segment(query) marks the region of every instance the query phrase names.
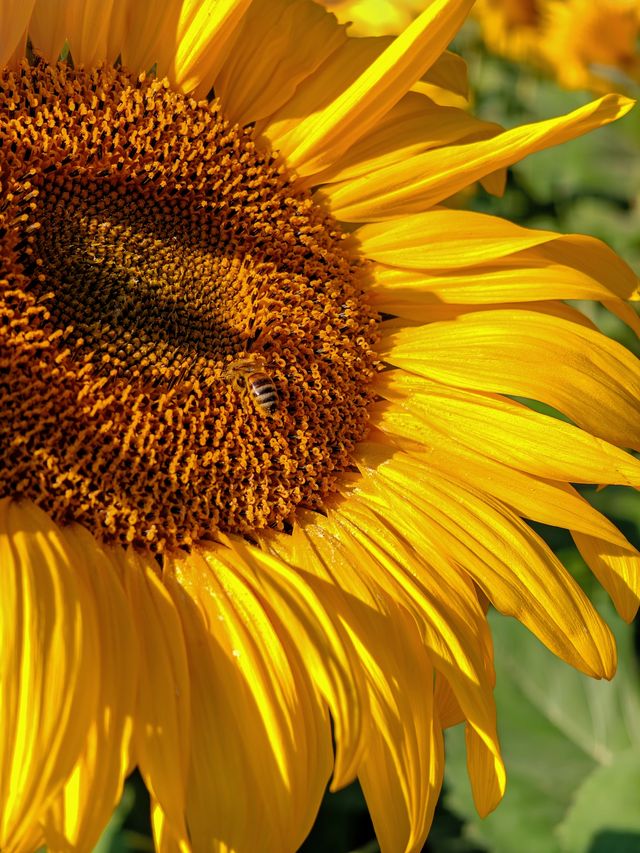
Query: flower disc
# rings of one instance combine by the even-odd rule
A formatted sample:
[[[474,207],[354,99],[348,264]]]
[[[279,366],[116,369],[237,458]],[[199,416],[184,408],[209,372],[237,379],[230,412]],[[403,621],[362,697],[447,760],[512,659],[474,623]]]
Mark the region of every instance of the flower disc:
[[[165,81],[132,77],[118,69],[79,70],[39,63],[3,73],[0,83],[0,176],[4,199],[0,213],[0,283],[5,292],[0,315],[0,400],[13,415],[0,423],[1,495],[31,498],[60,523],[81,522],[102,539],[154,549],[189,545],[220,530],[246,534],[268,526],[283,528],[299,506],[319,508],[349,464],[349,453],[366,432],[369,381],[373,373],[376,314],[365,302],[359,281],[364,267],[333,220],[306,194],[295,190],[283,168],[256,148],[250,131],[226,122],[216,102],[198,102],[171,91]],[[266,406],[258,391],[261,381],[279,401]]]

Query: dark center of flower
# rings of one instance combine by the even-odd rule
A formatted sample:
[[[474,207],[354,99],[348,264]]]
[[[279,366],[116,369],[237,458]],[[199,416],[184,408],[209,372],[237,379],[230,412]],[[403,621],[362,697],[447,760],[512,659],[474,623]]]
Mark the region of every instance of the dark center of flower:
[[[498,0],[497,7],[501,7],[506,19],[507,23],[512,26],[535,26],[539,23],[541,16],[538,0]]]
[[[284,528],[299,506],[319,509],[350,464],[350,451],[365,433],[377,315],[367,306],[360,283],[361,265],[334,221],[305,194],[295,191],[285,173],[256,148],[250,131],[226,123],[217,103],[196,102],[171,91],[165,81],[133,78],[113,68],[85,71],[40,63],[0,77],[0,496],[32,498],[61,524],[78,521],[104,540],[161,550],[185,545],[223,530],[247,535],[266,526]]]

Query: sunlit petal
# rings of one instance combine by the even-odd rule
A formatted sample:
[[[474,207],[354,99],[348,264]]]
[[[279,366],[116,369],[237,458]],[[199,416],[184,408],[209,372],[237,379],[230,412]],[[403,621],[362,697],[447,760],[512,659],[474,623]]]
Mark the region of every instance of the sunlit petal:
[[[109,552],[100,548],[92,537],[80,527],[71,527],[64,532],[77,557],[74,566],[94,596],[99,644],[94,669],[99,681],[98,712],[90,727],[82,754],[63,790],[49,810],[44,821],[47,844],[51,850],[86,850],[93,849],[121,796],[124,780],[131,764],[129,749],[134,714],[138,672],[137,646],[134,626],[119,578]],[[80,556],[92,553],[91,566],[84,565]]]
[[[353,222],[378,221],[420,211],[445,199],[477,180],[499,168],[507,166],[538,150],[561,143],[619,118],[631,109],[633,102],[620,96],[608,95],[565,116],[509,130],[487,141],[479,141],[426,152],[412,158],[406,162],[381,169],[373,175],[323,188],[322,195],[338,218]]]
[[[63,532],[39,509],[29,502],[17,503],[5,498],[0,501],[0,684],[2,691],[0,706],[0,729],[5,735],[0,741],[0,846],[4,849],[21,849],[25,837],[31,837],[38,819],[60,790],[80,757],[89,731],[97,713],[98,673],[94,666],[97,651],[96,602],[93,593],[76,574],[76,562],[91,556],[77,553]],[[91,565],[80,568],[82,573],[90,570]]]
[[[190,726],[190,684],[184,636],[175,605],[154,569],[153,560],[128,550],[117,555],[123,576],[126,593],[138,632],[137,641],[140,651],[140,672],[132,747],[134,755],[149,791],[161,806],[176,841],[181,844],[188,836],[184,819],[186,780],[191,737]]]
[[[221,548],[178,557],[172,564],[171,592],[182,619],[187,644],[192,690],[192,728],[195,746],[192,752],[187,806],[190,837],[194,849],[203,849],[211,838],[231,849],[295,850],[309,830],[331,771],[332,759],[328,716],[319,705],[295,649],[284,645],[275,613],[256,596],[227,549],[228,561],[222,559]]]
[[[437,548],[455,564],[463,566],[500,612],[517,617],[559,656],[592,676],[611,677],[615,669],[615,649],[611,635],[584,593],[540,538],[513,513],[496,501],[457,484],[453,478],[425,470],[418,463],[397,459],[375,472],[358,492],[380,512],[385,505],[394,525],[418,551],[428,553]],[[388,491],[394,497],[393,501],[384,497]]]
[[[502,393],[540,400],[553,406],[592,434],[624,447],[640,449],[640,361],[621,345],[587,328],[534,312],[503,310],[462,315],[455,323],[436,323],[404,330],[391,335],[382,345],[387,361],[435,381],[480,391]],[[554,381],[550,382],[546,358],[554,362]],[[541,350],[547,354],[542,363],[538,354]]]
[[[382,396],[396,401],[398,405],[376,404],[376,426],[386,433],[417,442],[427,447],[445,442],[475,450],[483,455],[543,478],[565,482],[615,484],[640,486],[640,461],[611,444],[565,422],[541,414],[507,399],[449,387],[399,371],[389,371],[376,378],[376,387]],[[455,422],[455,431],[447,426]]]
[[[300,175],[313,175],[328,167],[351,145],[358,141],[400,99],[435,60],[448,44],[471,7],[469,0],[435,0],[378,58],[350,87],[320,113],[302,121],[291,135],[280,143],[280,152]]]

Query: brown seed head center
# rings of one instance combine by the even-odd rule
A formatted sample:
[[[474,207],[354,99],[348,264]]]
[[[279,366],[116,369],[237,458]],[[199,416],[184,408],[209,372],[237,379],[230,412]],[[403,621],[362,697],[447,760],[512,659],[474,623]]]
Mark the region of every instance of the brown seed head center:
[[[171,91],[166,82],[132,77],[111,68],[88,72],[38,64],[0,77],[0,496],[31,497],[60,523],[79,521],[104,540],[161,550],[186,545],[221,530],[247,534],[267,526],[284,527],[299,505],[319,509],[348,465],[351,448],[365,435],[376,321],[359,284],[363,269],[333,220],[306,195],[294,191],[284,171],[256,149],[250,131],[226,123],[217,103],[196,102]]]

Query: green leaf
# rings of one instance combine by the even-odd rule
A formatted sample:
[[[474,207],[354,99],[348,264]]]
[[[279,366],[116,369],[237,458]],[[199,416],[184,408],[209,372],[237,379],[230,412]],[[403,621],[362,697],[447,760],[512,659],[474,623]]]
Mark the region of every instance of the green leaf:
[[[124,839],[124,835],[122,831],[123,825],[134,804],[135,798],[134,792],[130,786],[126,785],[124,789],[122,797],[119,804],[113,813],[108,825],[103,832],[94,850],[94,853],[128,853],[131,849]]]
[[[497,681],[495,693],[501,742],[507,770],[507,791],[503,802],[493,814],[481,822],[474,810],[467,776],[463,733],[460,726],[447,733],[446,806],[466,819],[468,837],[485,845],[494,853],[540,853],[575,853],[573,848],[565,847],[559,829],[567,820],[576,793],[594,773],[614,764],[618,757],[640,742],[640,697],[634,665],[631,630],[616,617],[611,606],[607,602],[601,608],[609,625],[614,625],[619,653],[619,671],[612,683],[588,679],[554,657],[516,621],[491,613],[490,620],[494,638]],[[594,837],[598,828],[612,830],[611,815],[595,808],[592,817]]]
[[[577,792],[573,804],[558,829],[558,834],[564,850],[574,853],[636,853],[640,848],[640,744],[634,749],[614,754],[611,765],[599,767],[590,775]]]

